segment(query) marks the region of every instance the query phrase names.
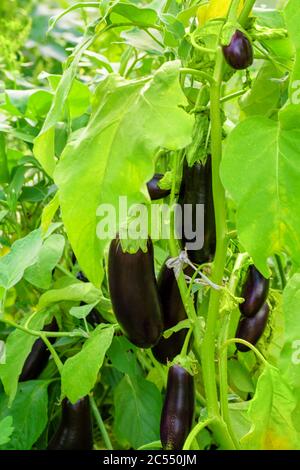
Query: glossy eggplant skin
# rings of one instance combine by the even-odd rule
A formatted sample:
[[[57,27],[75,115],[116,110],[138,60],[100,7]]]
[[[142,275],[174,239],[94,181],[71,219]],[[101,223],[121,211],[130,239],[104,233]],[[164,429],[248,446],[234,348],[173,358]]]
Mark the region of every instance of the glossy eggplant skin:
[[[240,70],[248,68],[253,62],[253,49],[251,44],[249,40],[241,31],[237,30],[232,37],[230,42],[228,46],[223,46],[223,53],[226,61],[232,68],[236,70]]]
[[[174,327],[179,322],[186,319],[186,314],[185,310],[173,269],[170,269],[164,264],[160,272],[158,280],[158,288],[162,306],[164,325],[164,330]],[[157,345],[152,350],[154,356],[160,363],[165,364],[169,361],[172,361],[181,351],[187,332],[186,328],[174,333],[168,338],[161,337]]]
[[[236,334],[236,338],[242,339],[247,341],[253,345],[255,345],[262,335],[265,329],[268,319],[270,310],[268,304],[264,303],[263,305],[254,317],[246,318],[248,317],[242,317],[239,323]],[[241,352],[246,352],[250,350],[247,346],[240,343],[236,343],[237,349]]]
[[[255,316],[265,302],[267,298],[269,290],[269,280],[264,277],[256,268],[253,264],[249,268],[243,288],[241,293],[241,297],[245,299],[243,303],[238,306],[242,315],[249,318]]]
[[[72,404],[68,399],[64,399],[62,403],[62,411],[61,422],[57,430],[49,442],[48,446],[48,450],[92,450],[93,446],[92,422],[89,399],[87,396]]]
[[[170,194],[170,190],[161,189],[159,186],[159,183],[164,176],[163,174],[155,174],[151,180],[147,183],[148,192],[150,196],[151,200],[157,200],[162,199],[166,197]]]
[[[204,242],[203,247],[199,250],[188,250],[188,256],[193,263],[200,264],[211,261],[214,256],[216,248],[216,238],[215,215],[213,199],[212,178],[212,166],[211,157],[209,154],[205,163],[197,163],[190,167],[185,163],[183,171],[183,175],[179,199],[179,203],[182,208],[182,220],[184,224],[184,204],[192,204],[192,227],[193,233],[196,229],[196,204],[204,204]],[[184,229],[183,231],[183,248],[188,242],[192,242],[195,240],[187,240],[184,236]]]
[[[50,355],[49,351],[43,340],[40,338],[34,342],[32,349],[25,362],[21,373],[19,377],[19,381],[22,382],[36,379],[41,373],[46,366]],[[58,327],[57,323],[55,319],[53,319],[52,322],[44,327],[44,331],[58,331]],[[54,342],[56,338],[49,338],[50,342]]]
[[[111,243],[109,251],[108,264],[108,275],[109,287],[113,309],[116,317],[123,331],[129,340],[135,345],[142,348],[149,348],[154,346],[160,339],[163,329],[163,318],[162,311],[154,269],[153,246],[150,238],[148,241],[148,250],[145,254],[140,248],[135,254],[123,253],[120,241],[117,237]]]
[[[160,428],[160,434],[162,445],[164,450],[181,450],[192,426],[195,402],[194,389],[194,379],[185,369],[178,365],[173,365],[169,370],[168,374],[167,389],[161,417]]]

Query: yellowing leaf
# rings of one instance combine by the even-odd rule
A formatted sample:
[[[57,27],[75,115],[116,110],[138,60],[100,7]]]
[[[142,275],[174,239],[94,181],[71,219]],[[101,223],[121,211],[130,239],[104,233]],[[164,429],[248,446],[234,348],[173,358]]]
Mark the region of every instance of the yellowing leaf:
[[[231,2],[231,0],[210,0],[209,4],[200,6],[198,10],[197,15],[199,26],[203,25],[210,20],[216,18],[226,18]],[[243,6],[244,1],[240,0],[239,13],[241,13]]]

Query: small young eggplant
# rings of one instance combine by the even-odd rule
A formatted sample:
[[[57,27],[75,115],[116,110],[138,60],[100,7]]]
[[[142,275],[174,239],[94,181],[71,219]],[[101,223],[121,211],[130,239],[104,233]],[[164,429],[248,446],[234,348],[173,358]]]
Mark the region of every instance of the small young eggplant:
[[[144,252],[140,249],[134,254],[123,252],[120,240],[117,238],[111,242],[109,251],[108,264],[108,275],[109,287],[113,309],[117,319],[123,331],[130,341],[138,347],[147,348],[153,347],[160,339],[163,329],[163,318],[161,306],[154,269],[153,246],[149,238],[147,245],[148,252]]]
[[[41,373],[46,366],[50,355],[49,351],[43,340],[40,338],[34,342],[32,349],[25,362],[21,373],[19,377],[19,381],[22,382],[36,379]],[[50,324],[44,327],[44,331],[58,331],[58,326],[55,317]],[[51,343],[55,341],[55,338],[48,338]]]
[[[248,68],[253,62],[253,49],[251,44],[249,40],[241,31],[237,30],[232,37],[230,42],[228,46],[223,46],[223,53],[226,61],[232,68],[236,70],[240,70]]]
[[[186,237],[187,229],[192,234],[198,230],[196,216],[197,205],[204,204],[204,243],[202,248],[197,250],[188,250],[188,255],[191,261],[197,264],[200,264],[211,261],[214,256],[216,247],[216,239],[215,218],[212,183],[212,166],[211,157],[209,154],[205,163],[197,163],[190,167],[185,163],[179,199],[179,203],[182,208],[183,246],[186,246],[187,243],[195,243],[196,237],[189,241]],[[186,225],[185,215],[188,205],[192,206],[192,217],[191,224],[188,228]]]
[[[185,369],[178,365],[174,365],[169,369],[166,394],[161,417],[160,430],[160,435],[163,449],[168,450],[181,450],[192,426],[194,411],[195,400],[194,393],[194,379]]]
[[[263,305],[254,317],[246,318],[248,317],[242,317],[239,323],[236,334],[236,338],[242,339],[247,341],[253,345],[255,345],[262,335],[265,329],[268,320],[269,314],[269,307],[267,303],[264,303]],[[236,343],[237,349],[241,352],[246,352],[250,350],[246,345],[240,343]]]
[[[48,450],[92,450],[93,446],[92,422],[89,399],[87,396],[72,404],[68,399],[64,399],[62,403],[62,413],[60,425],[48,444]]]
[[[157,200],[162,199],[166,197],[170,194],[170,190],[161,189],[159,186],[159,183],[164,176],[163,174],[155,174],[153,177],[147,184],[148,191],[150,196],[151,200]]]
[[[265,302],[267,298],[269,289],[269,280],[264,277],[256,268],[253,264],[249,268],[244,285],[242,291],[241,296],[245,299],[243,303],[238,306],[242,315],[249,318],[255,316]]]
[[[186,314],[178,286],[173,269],[170,269],[164,264],[159,275],[158,284],[159,293],[161,301],[164,324],[164,330],[174,327],[179,322],[186,319]],[[173,360],[181,351],[187,332],[186,328],[172,334],[169,338],[161,338],[156,346],[152,350],[154,357],[163,364]]]

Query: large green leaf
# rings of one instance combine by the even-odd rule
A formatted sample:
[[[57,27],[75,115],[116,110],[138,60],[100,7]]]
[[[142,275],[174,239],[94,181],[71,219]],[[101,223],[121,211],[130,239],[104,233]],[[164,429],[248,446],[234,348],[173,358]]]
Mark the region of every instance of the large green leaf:
[[[141,190],[154,173],[154,158],[156,149],[163,147],[174,150],[184,147],[190,143],[194,119],[181,108],[187,104],[179,83],[179,62],[171,62],[163,65],[151,79],[137,81],[128,81],[114,75],[109,76],[97,89],[90,121],[85,129],[75,134],[63,153],[54,175],[58,187],[63,219],[72,247],[81,266],[88,277],[95,285],[99,286],[103,275],[101,260],[108,240],[99,240],[97,236],[97,209],[99,205],[109,203],[116,209],[118,217],[119,196],[127,196],[128,205],[147,201]]]
[[[40,297],[38,306],[40,309],[48,307],[52,304],[57,303],[63,301],[81,301],[85,303],[90,304],[101,300],[101,291],[95,287],[91,283],[87,283],[77,282],[74,279],[74,283],[62,288],[50,290],[46,292]]]
[[[12,246],[10,253],[9,253],[0,259],[0,286],[4,287],[7,290],[14,286],[16,283],[20,281],[23,276],[25,269],[32,265],[37,261],[42,245],[42,238],[40,228],[30,233],[25,237],[15,242]]]
[[[300,316],[300,274],[295,274],[288,283],[284,291],[283,299],[284,321],[284,346],[281,352],[280,361],[280,367],[283,376],[293,389],[298,389],[298,394],[300,391],[300,324],[299,320]]]
[[[296,404],[295,398],[289,386],[283,379],[280,371],[272,366],[266,366],[258,381],[255,394],[250,404],[248,412],[248,417],[252,423],[251,430],[241,439],[242,449],[257,450],[293,450],[300,449],[300,436],[294,426],[292,417]]]
[[[154,441],[159,440],[159,427],[162,404],[161,395],[159,391],[155,385],[139,376],[138,377],[125,375],[114,391],[114,399],[115,413],[114,430],[118,439],[124,446],[127,445],[136,449],[143,445]]]
[[[14,430],[8,443],[0,447],[9,450],[29,450],[37,440],[47,425],[48,417],[48,396],[47,389],[50,381],[30,381],[19,384],[18,391],[16,398],[11,408],[8,408],[8,398],[3,394],[0,395],[0,420],[9,416],[13,419]]]
[[[15,329],[8,337],[6,341],[6,360],[4,364],[0,364],[0,376],[5,392],[9,398],[9,405],[13,402],[16,394],[18,383],[18,379],[23,367],[25,361],[31,350],[34,343],[38,338],[18,329]],[[32,317],[28,326],[32,329],[40,331],[45,324],[49,322],[51,317],[49,313],[39,312]],[[23,323],[27,320],[25,319]]]
[[[298,265],[300,261],[300,227],[300,188],[299,184],[300,170],[299,150],[300,144],[300,133],[298,116],[291,107],[287,107],[280,115],[280,121],[276,122],[263,117],[251,117],[242,122],[232,131],[227,140],[221,170],[222,181],[237,205],[237,227],[241,242],[254,259],[255,263],[265,276],[269,275],[267,264],[267,257],[285,250]]]
[[[53,234],[45,241],[39,254],[37,262],[33,265],[26,269],[24,274],[24,278],[29,282],[39,288],[43,289],[47,289],[50,287],[52,280],[52,271],[55,267],[59,261],[62,255],[64,249],[65,241],[63,235]]]
[[[90,338],[85,342],[81,351],[74,356],[68,359],[64,364],[62,371],[62,393],[67,396],[72,403],[74,403],[89,393],[95,385],[99,371],[102,366],[105,356],[106,351],[110,346],[114,333],[114,329],[112,326],[103,328],[103,325],[99,325],[91,334]]]

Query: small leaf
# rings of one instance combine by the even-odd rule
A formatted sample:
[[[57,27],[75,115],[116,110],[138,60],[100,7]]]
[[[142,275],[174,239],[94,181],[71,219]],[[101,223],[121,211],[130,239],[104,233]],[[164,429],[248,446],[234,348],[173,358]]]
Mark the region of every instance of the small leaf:
[[[13,424],[13,420],[12,416],[7,416],[0,421],[0,446],[1,446],[9,442],[14,429],[15,428],[11,425]]]
[[[93,309],[98,303],[98,301],[97,301],[92,304],[83,305],[78,307],[72,307],[70,311],[70,315],[74,316],[75,318],[82,319],[87,317],[87,316]]]
[[[4,256],[0,260],[0,286],[4,287],[7,291],[16,284],[22,279],[25,269],[32,265],[37,261],[42,245],[41,231],[39,229],[30,233],[25,237],[13,243],[10,253]]]
[[[42,248],[40,252],[36,263],[25,270],[24,277],[28,282],[41,289],[49,289],[52,281],[52,271],[58,263],[63,253],[64,248],[65,244],[65,240],[62,235],[54,234],[49,237],[44,243]]]
[[[6,360],[4,364],[0,364],[0,376],[5,392],[9,398],[9,405],[13,402],[17,390],[19,374],[21,374],[24,363],[31,350],[34,343],[38,338],[27,333],[17,329],[15,329],[8,337],[6,341]],[[33,316],[29,324],[29,327],[38,331],[42,330],[43,326],[50,321],[51,317],[50,313],[40,312]],[[28,319],[24,319],[24,322]]]
[[[84,344],[81,351],[74,356],[65,361],[62,371],[62,394],[67,396],[72,403],[74,403],[89,393],[95,385],[99,371],[102,366],[105,356],[107,350],[110,346],[114,333],[114,328],[111,326],[103,328],[103,325],[99,325],[91,334],[89,339]]]
[[[57,192],[53,198],[43,210],[41,220],[41,224],[42,234],[44,235],[47,231],[48,230],[53,219],[55,214],[57,211],[59,207],[59,197]]]

